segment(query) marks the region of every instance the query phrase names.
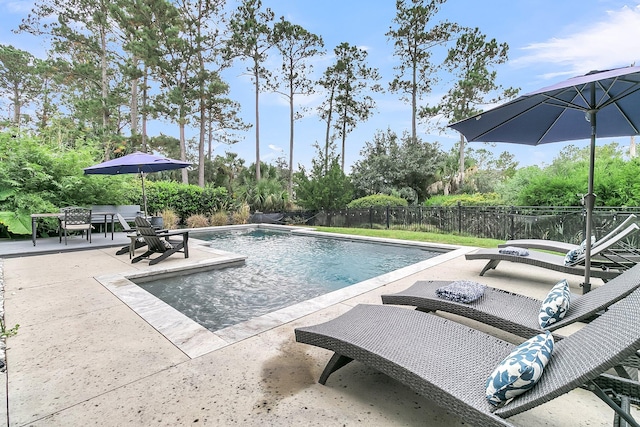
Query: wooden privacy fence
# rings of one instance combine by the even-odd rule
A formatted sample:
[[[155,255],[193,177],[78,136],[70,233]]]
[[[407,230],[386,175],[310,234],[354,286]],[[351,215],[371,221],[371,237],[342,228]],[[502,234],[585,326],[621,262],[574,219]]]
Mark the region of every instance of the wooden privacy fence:
[[[514,239],[534,238],[564,241],[579,244],[584,238],[586,213],[583,207],[517,207],[495,206],[466,206],[459,205],[450,207],[375,207],[367,209],[346,209],[334,211],[306,212],[285,212],[285,222],[304,222],[309,225],[321,226],[390,229],[401,229],[450,233],[457,233],[479,237],[503,240]],[[640,222],[640,207],[595,207],[593,216],[594,232],[597,238],[605,234],[631,214],[635,214]]]

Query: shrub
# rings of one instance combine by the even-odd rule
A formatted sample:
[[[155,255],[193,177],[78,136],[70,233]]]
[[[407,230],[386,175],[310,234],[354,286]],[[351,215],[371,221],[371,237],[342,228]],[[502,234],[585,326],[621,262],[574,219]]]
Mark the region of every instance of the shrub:
[[[205,215],[199,214],[195,214],[188,217],[185,222],[188,228],[195,228],[208,227],[209,225],[209,220]]]
[[[249,204],[245,203],[239,207],[237,211],[232,214],[232,220],[233,224],[245,224],[247,223],[250,216],[250,209]]]
[[[424,206],[456,206],[459,201],[462,206],[500,206],[505,204],[502,198],[496,193],[476,193],[474,194],[468,194],[450,195],[446,196],[442,195],[434,196],[424,202]]]
[[[175,212],[173,210],[169,209],[164,209],[161,213],[163,220],[164,227],[168,229],[176,229],[179,222],[179,218]]]
[[[219,211],[210,216],[210,221],[209,221],[211,226],[219,226],[228,225],[229,221],[228,214],[224,211]]]
[[[389,195],[377,194],[356,199],[350,202],[347,207],[351,209],[361,209],[379,206],[408,206],[408,201],[400,197],[390,196]]]

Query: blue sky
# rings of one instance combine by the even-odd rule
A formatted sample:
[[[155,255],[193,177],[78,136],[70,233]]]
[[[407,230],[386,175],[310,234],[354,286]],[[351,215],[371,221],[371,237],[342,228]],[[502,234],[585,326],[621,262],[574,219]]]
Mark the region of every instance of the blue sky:
[[[604,0],[449,0],[440,10],[437,20],[449,20],[465,26],[477,27],[489,37],[510,44],[510,61],[498,68],[498,84],[518,87],[525,93],[586,72],[640,63],[640,1]],[[264,5],[272,8],[277,17],[282,16],[323,38],[327,55],[313,62],[318,74],[331,64],[333,48],[343,41],[367,49],[369,65],[379,69],[384,87],[393,79],[396,60],[393,55],[393,46],[386,36],[395,15],[395,0],[374,1],[356,0],[345,1],[327,0],[263,0]],[[365,141],[371,141],[376,131],[390,129],[400,134],[410,128],[410,108],[395,93],[374,94],[378,109],[368,122],[360,124],[348,137],[345,159],[347,169],[358,160]],[[261,94],[261,156],[263,161],[271,161],[280,156],[289,159],[288,105],[278,94]],[[30,35],[16,35],[11,32],[30,11],[33,0],[0,0],[1,21],[0,44],[10,44],[39,56],[44,53],[44,42]],[[301,163],[308,167],[314,154],[313,142],[323,143],[324,126],[315,113],[321,94],[298,99],[300,106],[310,107],[312,112],[295,124],[294,167]],[[495,146],[496,153],[507,151],[513,153],[520,166],[549,163],[566,144],[560,143],[533,147],[502,143]],[[242,116],[247,123],[254,123],[253,90],[250,81],[242,75],[244,65],[238,64],[235,68],[226,71],[224,77],[231,87],[230,97],[242,104]],[[249,163],[255,161],[254,129],[244,132],[242,141],[232,146],[216,146],[214,153],[236,152]],[[437,142],[447,151],[459,138],[454,132],[439,135],[422,123],[417,131],[424,141]],[[435,104],[448,89],[451,77],[444,75],[441,83],[422,103]],[[178,127],[170,123],[155,122],[151,127],[150,135],[161,133],[178,137]],[[630,138],[618,138],[617,142],[627,146]],[[578,146],[586,146],[586,141],[570,142]]]

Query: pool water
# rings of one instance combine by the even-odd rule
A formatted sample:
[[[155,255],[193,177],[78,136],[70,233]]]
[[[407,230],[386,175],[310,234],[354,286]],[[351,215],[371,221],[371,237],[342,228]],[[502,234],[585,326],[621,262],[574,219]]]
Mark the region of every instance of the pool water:
[[[176,277],[171,277],[140,283],[141,287],[211,331],[215,331],[305,300],[429,259],[442,253],[415,246],[400,246],[348,240],[316,237],[262,229],[246,229],[228,232],[193,233],[193,237],[211,242],[212,247],[247,256],[245,265],[218,269]]]

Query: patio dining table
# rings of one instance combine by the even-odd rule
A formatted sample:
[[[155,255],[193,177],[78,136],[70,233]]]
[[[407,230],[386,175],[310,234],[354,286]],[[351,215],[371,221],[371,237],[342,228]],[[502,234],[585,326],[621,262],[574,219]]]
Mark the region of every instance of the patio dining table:
[[[43,218],[57,218],[60,220],[63,216],[63,214],[59,213],[41,213],[31,214],[32,228],[32,240],[33,246],[36,246],[36,239],[37,223],[38,219]],[[92,216],[104,216],[104,227],[105,237],[107,237],[108,223],[109,225],[108,218],[110,215],[111,231],[111,239],[114,240],[114,218],[117,212],[92,212]]]

